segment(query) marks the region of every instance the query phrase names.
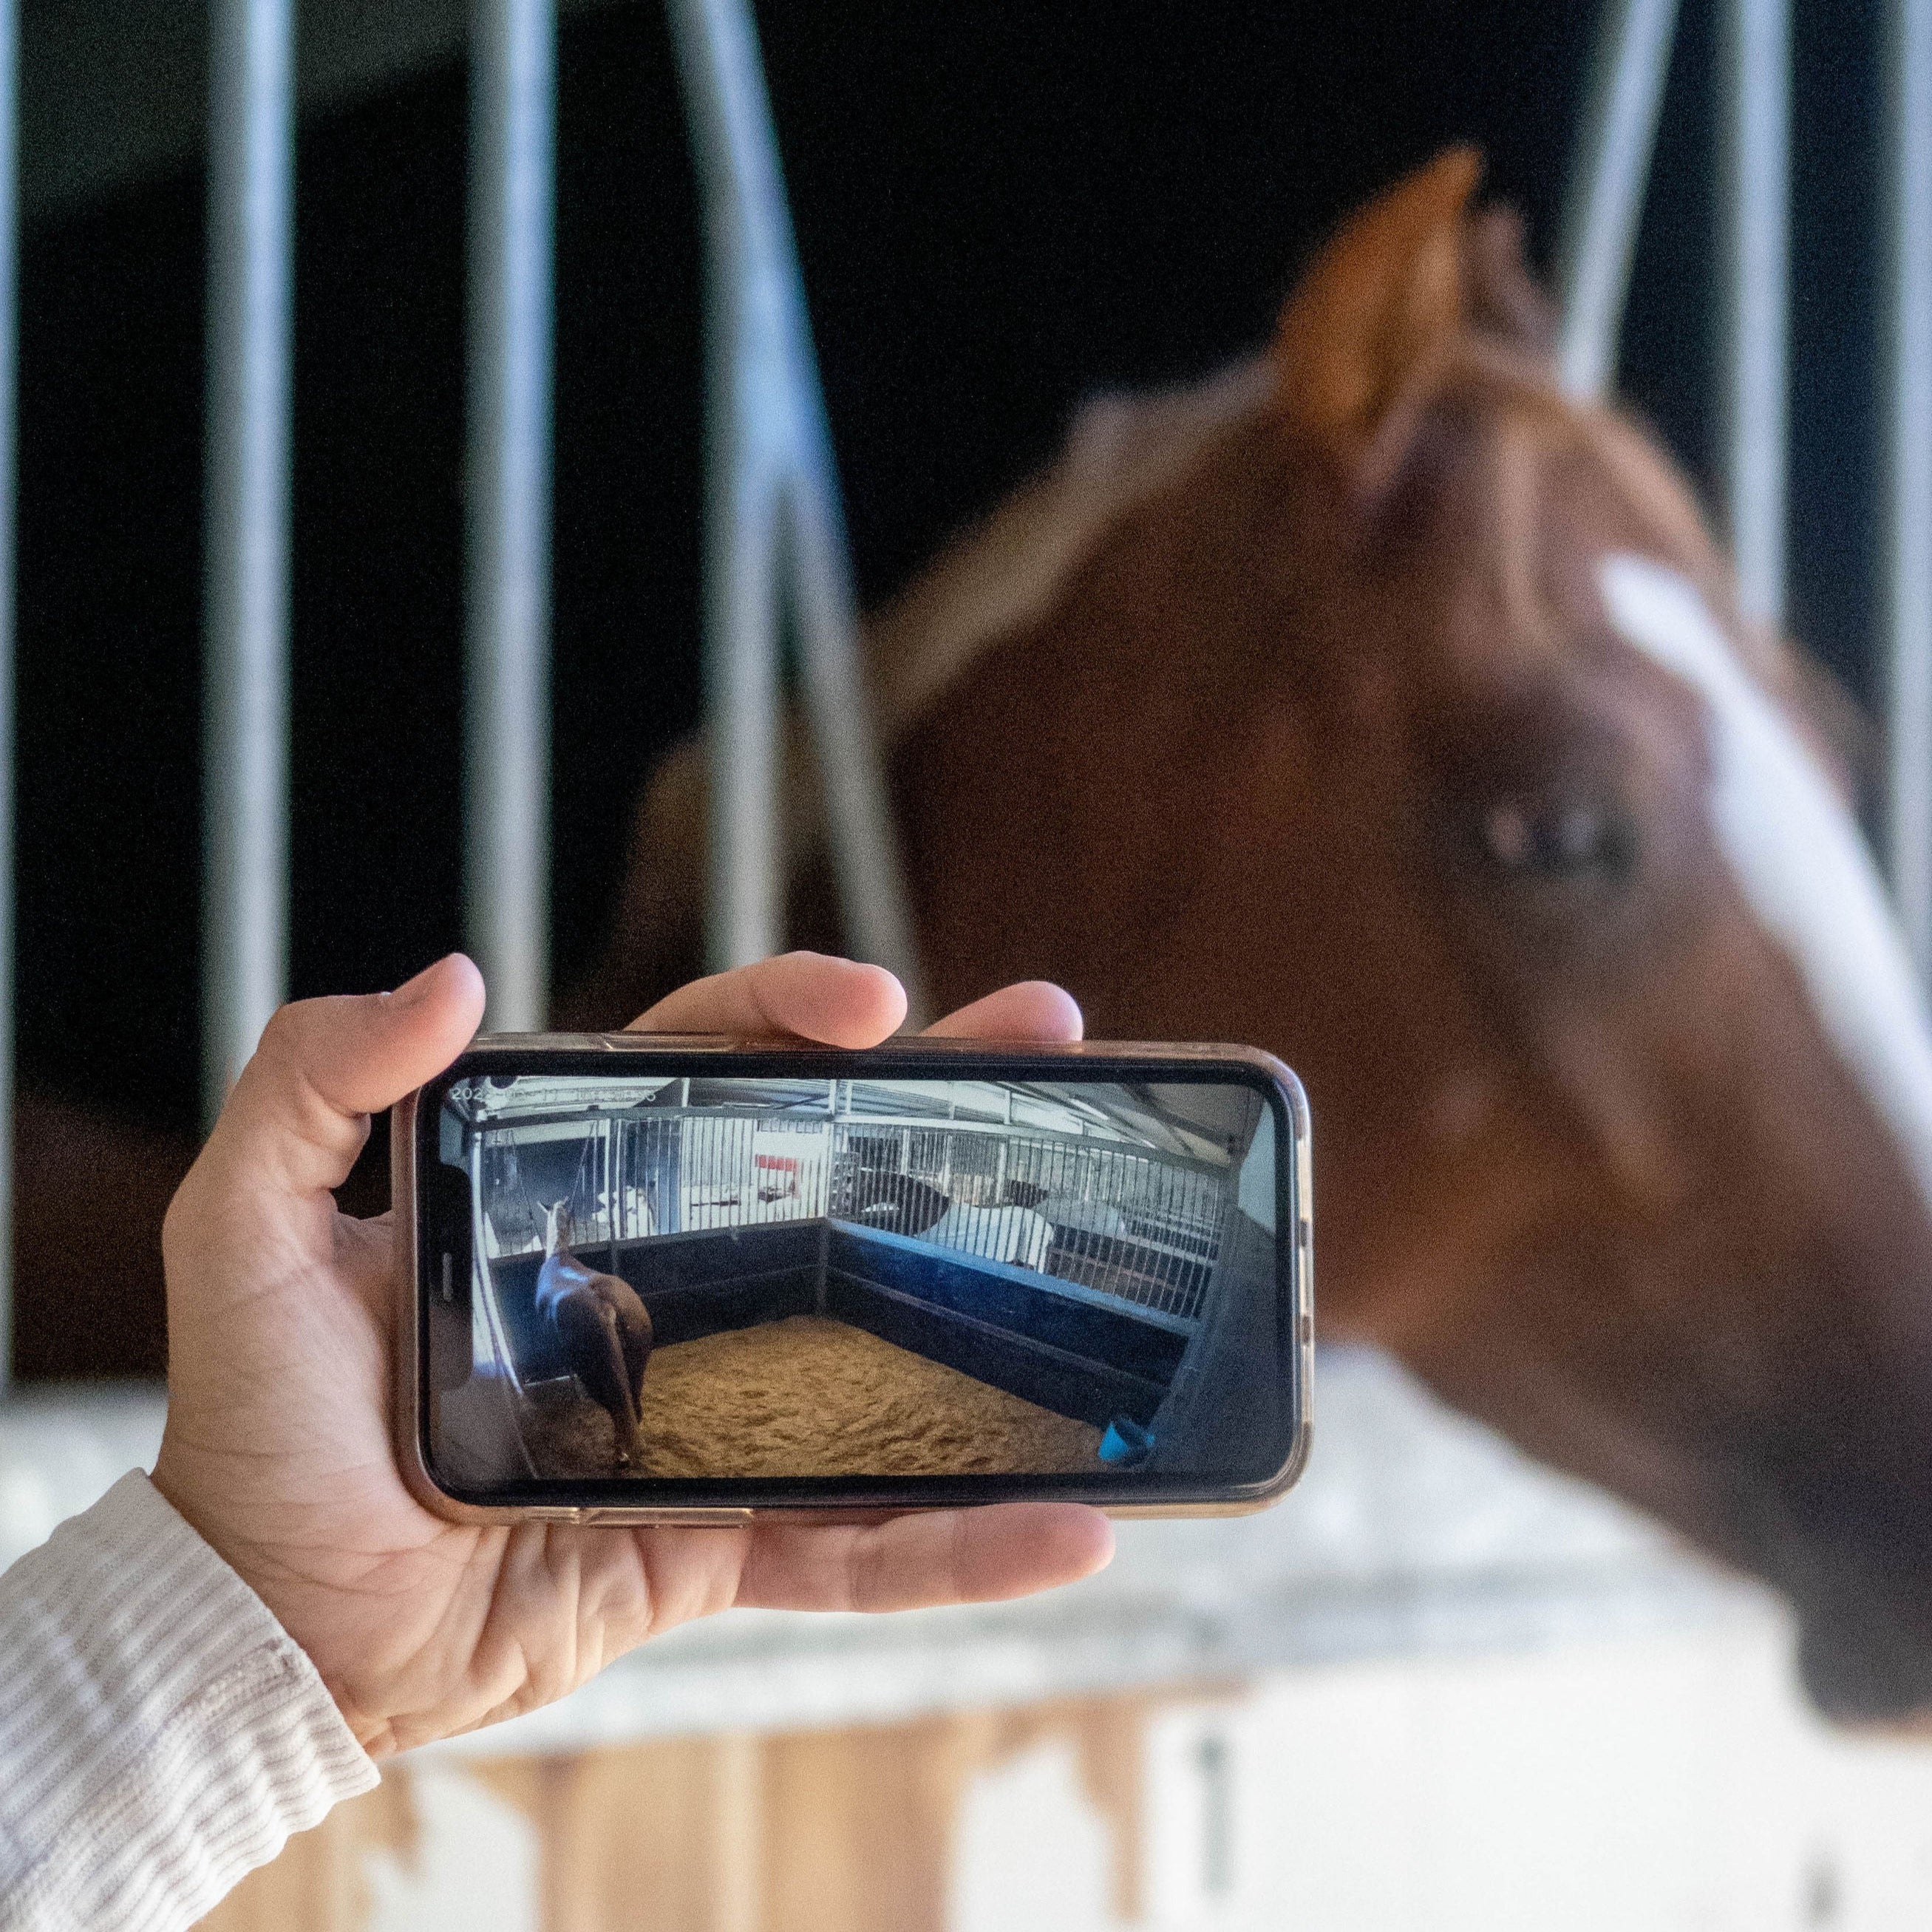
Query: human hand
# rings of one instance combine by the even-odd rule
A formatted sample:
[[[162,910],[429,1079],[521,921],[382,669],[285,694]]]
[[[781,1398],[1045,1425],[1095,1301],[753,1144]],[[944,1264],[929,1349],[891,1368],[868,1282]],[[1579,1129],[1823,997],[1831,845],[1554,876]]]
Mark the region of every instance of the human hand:
[[[390,1444],[392,1238],[388,1216],[364,1222],[341,1214],[334,1201],[379,1111],[444,1070],[466,1046],[481,1018],[484,990],[475,966],[454,955],[390,994],[305,1000],[277,1014],[166,1217],[163,1245],[168,1289],[170,1402],[155,1485],[259,1594],[314,1663],[359,1741],[378,1756],[514,1715],[567,1694],[627,1649],[682,1622],[734,1606],[880,1610],[1016,1597],[1078,1579],[1108,1559],[1112,1532],[1099,1512],[1076,1504],[1024,1504],[909,1514],[858,1526],[757,1522],[746,1528],[458,1526],[424,1510],[402,1483]],[[844,1048],[877,1045],[902,1022],[904,993],[881,969],[797,953],[692,983],[642,1016],[637,1028],[694,1033],[786,1033]],[[1037,983],[1010,987],[940,1022],[934,1034],[1051,1040],[1079,1037],[1079,1011],[1060,989]]]

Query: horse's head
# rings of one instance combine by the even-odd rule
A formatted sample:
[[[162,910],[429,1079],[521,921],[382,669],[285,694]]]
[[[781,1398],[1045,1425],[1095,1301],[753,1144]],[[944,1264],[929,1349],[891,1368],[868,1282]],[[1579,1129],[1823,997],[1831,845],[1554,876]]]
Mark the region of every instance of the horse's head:
[[[1727,571],[1667,459],[1625,418],[1562,400],[1547,365],[1547,332],[1508,216],[1466,212],[1475,163],[1452,153],[1358,216],[1313,264],[1282,316],[1268,401],[1210,454],[1198,482],[1240,536],[1244,714],[1228,726],[1218,808],[1231,856],[1213,885],[1187,898],[1222,1009],[1189,1017],[1285,1050],[1306,1075],[1320,1124],[1325,1313],[1395,1348],[1445,1393],[1556,1462],[1617,1489],[1787,1592],[1800,1610],[1808,1679],[1828,1708],[1874,1715],[1932,1705],[1932,1042],[1834,752],[1846,708],[1783,644],[1738,619]]]
[[[1506,214],[1468,212],[1475,161],[1452,153],[1364,212],[1318,256],[1287,304],[1271,355],[1192,391],[1091,410],[1060,463],[947,552],[871,628],[870,646],[928,975],[943,1002],[1040,974],[1071,986],[1097,1036],[1248,1040],[1279,1051],[1305,1074],[1318,1120],[1323,1318],[1391,1346],[1443,1393],[1543,1456],[1628,1496],[1789,1593],[1804,1622],[1804,1666],[1821,1701],[1848,1714],[1932,1706],[1932,1044],[1834,755],[1850,711],[1782,643],[1738,620],[1729,572],[1669,459],[1628,419],[1563,399],[1550,367],[1549,320]],[[600,1010],[608,1019],[660,995],[665,908],[695,904],[702,766],[688,758],[649,806]]]
[[[570,1251],[572,1237],[571,1214],[567,1197],[548,1204],[538,1204],[543,1222],[543,1252],[546,1257]]]

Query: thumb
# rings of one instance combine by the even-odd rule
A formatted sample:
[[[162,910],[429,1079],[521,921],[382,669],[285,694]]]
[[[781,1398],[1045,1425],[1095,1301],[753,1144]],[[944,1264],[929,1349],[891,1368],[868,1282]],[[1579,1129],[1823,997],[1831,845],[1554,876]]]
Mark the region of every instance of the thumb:
[[[452,953],[392,993],[318,998],[286,1004],[274,1016],[230,1095],[206,1154],[235,1181],[302,1196],[337,1187],[345,1180],[368,1136],[369,1114],[386,1109],[448,1066],[470,1042],[481,1020],[484,998],[482,976],[467,957]]]

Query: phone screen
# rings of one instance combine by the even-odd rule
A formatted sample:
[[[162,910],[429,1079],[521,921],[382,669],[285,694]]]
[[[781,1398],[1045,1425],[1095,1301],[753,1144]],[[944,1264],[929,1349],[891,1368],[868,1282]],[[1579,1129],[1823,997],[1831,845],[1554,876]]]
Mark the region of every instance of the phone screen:
[[[1056,1066],[950,1076],[646,1070],[610,1053],[524,1068],[455,1072],[424,1094],[417,1124],[424,1456],[443,1486],[481,1499],[619,1490],[658,1498],[944,1487],[955,1493],[1204,1493],[1270,1480],[1292,1456],[1299,1424],[1294,1116],[1264,1076],[1094,1078]]]

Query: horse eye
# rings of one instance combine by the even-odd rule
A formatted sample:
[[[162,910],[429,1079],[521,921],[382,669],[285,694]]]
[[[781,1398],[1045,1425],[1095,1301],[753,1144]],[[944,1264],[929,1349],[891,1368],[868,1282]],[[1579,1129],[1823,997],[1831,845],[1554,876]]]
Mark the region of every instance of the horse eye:
[[[1625,816],[1606,805],[1570,800],[1505,799],[1492,804],[1481,821],[1479,838],[1485,855],[1494,868],[1510,877],[1526,879],[1622,880],[1633,870],[1636,856],[1635,830]]]

